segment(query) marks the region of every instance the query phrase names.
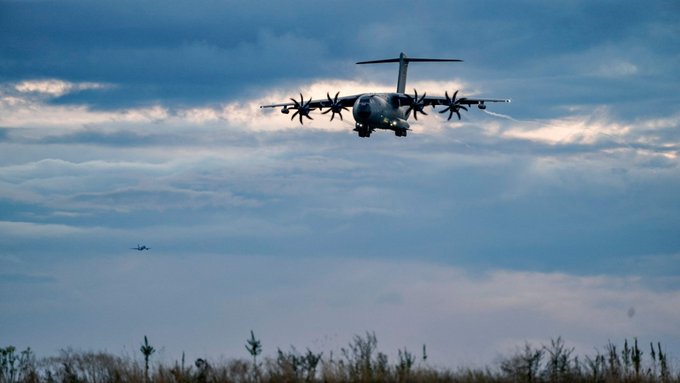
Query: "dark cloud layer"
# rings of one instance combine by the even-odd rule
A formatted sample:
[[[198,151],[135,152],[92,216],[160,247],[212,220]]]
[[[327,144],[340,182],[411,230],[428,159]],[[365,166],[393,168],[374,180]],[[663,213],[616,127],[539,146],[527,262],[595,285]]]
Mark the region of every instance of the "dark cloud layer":
[[[170,4],[153,2],[3,2],[0,65],[4,82],[45,77],[116,84],[116,88],[68,94],[53,101],[59,103],[85,103],[107,108],[151,103],[192,104],[238,99],[258,88],[284,81],[306,82],[318,77],[355,78],[358,70],[352,63],[362,59],[391,57],[403,50],[413,55],[462,57],[468,62],[453,69],[456,76],[464,75],[472,79],[488,79],[488,86],[527,105],[555,104],[578,99],[584,104],[612,101],[611,92],[630,93],[632,97],[649,96],[648,87],[623,79],[615,81],[584,76],[590,72],[616,70],[616,65],[633,65],[659,93],[659,76],[679,76],[671,69],[677,66],[678,35],[675,20],[679,12],[674,2],[635,3],[605,2],[550,3],[530,1],[520,2],[403,4],[396,6],[391,2],[373,2],[355,6],[316,7],[311,1],[286,4],[265,1],[254,7],[221,2],[207,2],[198,7],[192,2],[181,1]],[[450,68],[432,67],[413,75],[434,78],[451,75]],[[573,77],[572,89],[561,87],[559,95],[544,96],[564,77]],[[518,87],[542,96],[542,100],[530,93],[518,92]]]

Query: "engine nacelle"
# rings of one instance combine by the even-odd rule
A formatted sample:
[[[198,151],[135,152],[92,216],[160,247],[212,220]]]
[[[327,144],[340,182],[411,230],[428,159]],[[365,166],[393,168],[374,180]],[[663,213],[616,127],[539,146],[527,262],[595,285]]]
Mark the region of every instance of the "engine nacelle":
[[[478,108],[481,110],[485,110],[486,108],[486,104],[485,106],[484,102],[481,102],[478,104]]]
[[[281,113],[285,114],[289,114],[290,111],[287,106],[285,106],[281,109]]]

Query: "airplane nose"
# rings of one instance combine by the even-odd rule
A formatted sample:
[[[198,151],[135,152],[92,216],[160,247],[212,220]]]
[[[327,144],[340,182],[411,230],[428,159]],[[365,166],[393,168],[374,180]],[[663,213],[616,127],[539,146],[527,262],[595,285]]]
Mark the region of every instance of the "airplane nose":
[[[369,105],[360,105],[357,112],[358,116],[363,119],[367,119],[370,115],[371,114],[371,110]]]

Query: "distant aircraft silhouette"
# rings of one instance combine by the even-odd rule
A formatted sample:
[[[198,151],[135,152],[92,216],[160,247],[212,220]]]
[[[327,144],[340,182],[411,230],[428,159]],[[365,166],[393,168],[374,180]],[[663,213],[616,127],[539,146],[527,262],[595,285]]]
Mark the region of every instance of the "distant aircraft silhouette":
[[[139,245],[138,243],[137,247],[131,248],[129,249],[141,251],[147,250],[150,250],[150,248],[145,245]]]

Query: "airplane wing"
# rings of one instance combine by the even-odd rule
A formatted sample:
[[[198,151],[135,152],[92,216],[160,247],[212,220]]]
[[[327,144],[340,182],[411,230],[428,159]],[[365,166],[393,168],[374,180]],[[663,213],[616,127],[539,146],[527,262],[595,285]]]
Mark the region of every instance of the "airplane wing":
[[[507,103],[512,101],[509,99],[485,99],[467,98],[463,98],[458,100],[457,99],[457,103],[470,106],[473,105],[482,105],[488,102],[493,103]],[[435,106],[438,105],[443,105],[448,106],[450,102],[447,102],[446,98],[442,97],[435,98],[433,97],[428,97],[431,101],[431,105]]]
[[[416,91],[414,95],[406,94],[400,95],[400,101],[401,105],[409,107],[414,113],[414,118],[417,118],[417,113],[424,113],[423,108],[426,106],[446,106],[446,108],[438,112],[440,113],[449,112],[449,121],[454,113],[461,119],[460,110],[468,110],[467,108],[473,105],[477,105],[479,109],[486,110],[486,103],[506,103],[512,101],[508,99],[496,99],[474,98],[463,97],[457,98],[458,90],[450,97],[446,91],[444,96],[428,96],[425,94],[419,97]]]
[[[291,120],[298,116],[300,123],[303,123],[303,117],[314,119],[308,114],[314,110],[319,110],[328,109],[321,114],[332,112],[331,121],[337,113],[342,120],[342,112],[352,106],[361,95],[356,95],[339,97],[339,91],[332,99],[328,92],[326,99],[320,99],[304,101],[304,97],[300,93],[300,101],[290,98],[291,102],[266,105],[259,106],[262,108],[273,108],[280,107],[282,113],[289,114],[291,110],[294,110]]]

